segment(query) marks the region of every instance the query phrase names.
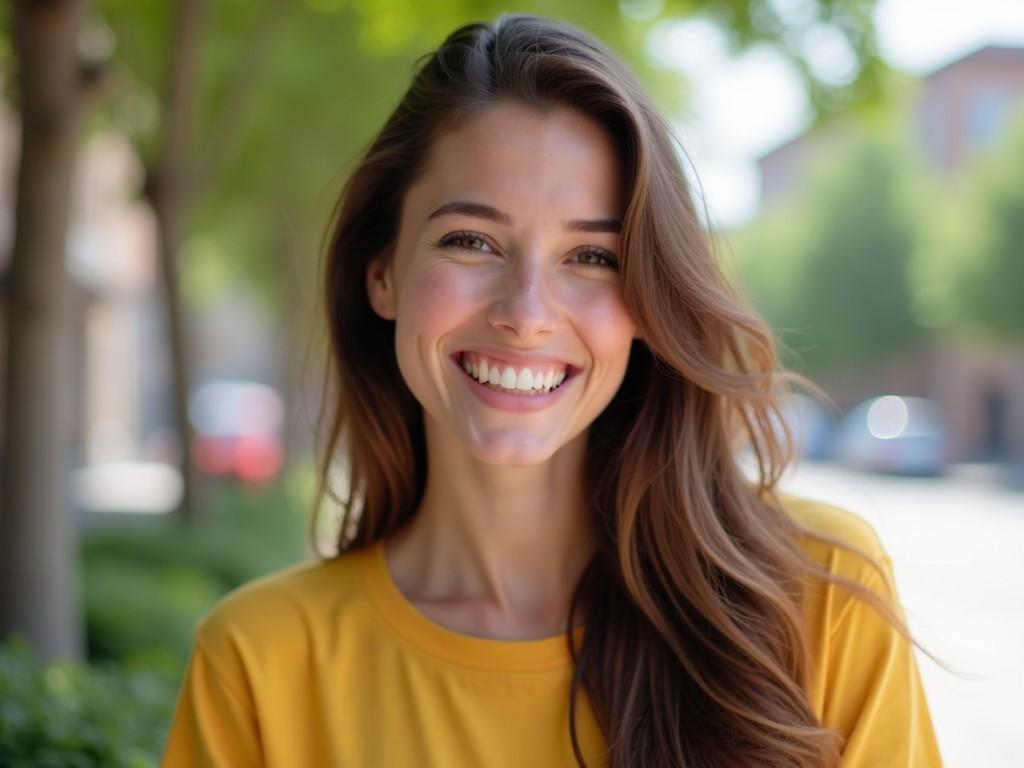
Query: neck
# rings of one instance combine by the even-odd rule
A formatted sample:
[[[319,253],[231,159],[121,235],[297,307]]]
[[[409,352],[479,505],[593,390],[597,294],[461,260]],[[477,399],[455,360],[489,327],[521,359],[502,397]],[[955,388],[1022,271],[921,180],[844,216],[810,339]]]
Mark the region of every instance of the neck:
[[[390,568],[399,589],[414,603],[459,610],[463,627],[476,624],[479,634],[514,636],[562,632],[572,594],[595,549],[595,539],[584,501],[583,476],[586,433],[579,435],[544,464],[520,467],[493,466],[479,462],[452,444],[436,445],[436,430],[427,429],[428,456],[446,456],[445,461],[431,461],[423,500],[413,520],[389,541],[386,550]]]

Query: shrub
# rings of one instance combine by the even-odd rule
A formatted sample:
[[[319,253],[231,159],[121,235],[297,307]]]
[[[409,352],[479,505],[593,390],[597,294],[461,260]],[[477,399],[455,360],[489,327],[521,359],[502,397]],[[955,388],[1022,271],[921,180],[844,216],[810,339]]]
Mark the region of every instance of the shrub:
[[[84,567],[86,632],[88,652],[92,660],[126,660],[139,653],[152,649],[165,649],[183,660],[191,648],[195,624],[223,593],[223,584],[206,573],[188,568],[159,565],[154,566],[121,559],[106,558],[102,559],[90,558]]]
[[[124,665],[89,666],[75,663],[41,664],[23,639],[17,637],[0,646],[0,764],[8,768],[138,768],[158,765],[177,694],[178,682],[183,670],[179,661],[167,654],[153,654]]]
[[[191,647],[195,624],[223,594],[247,581],[301,560],[305,553],[305,513],[280,486],[257,490],[227,487],[219,490],[205,519],[191,529],[174,520],[156,521],[152,524],[87,531],[82,538],[83,603],[90,659],[124,660],[153,649],[169,651],[183,663]]]

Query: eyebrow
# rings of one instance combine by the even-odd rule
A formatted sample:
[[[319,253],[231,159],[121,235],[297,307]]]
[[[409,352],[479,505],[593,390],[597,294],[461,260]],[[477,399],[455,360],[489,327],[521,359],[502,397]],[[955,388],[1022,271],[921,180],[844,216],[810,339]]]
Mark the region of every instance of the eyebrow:
[[[513,223],[511,216],[492,206],[470,201],[456,200],[444,204],[435,210],[428,216],[428,220],[447,215],[462,215],[475,217],[493,221],[510,227]],[[565,228],[570,231],[594,233],[620,233],[622,225],[619,220],[612,218],[602,218],[598,219],[578,219],[565,222]]]

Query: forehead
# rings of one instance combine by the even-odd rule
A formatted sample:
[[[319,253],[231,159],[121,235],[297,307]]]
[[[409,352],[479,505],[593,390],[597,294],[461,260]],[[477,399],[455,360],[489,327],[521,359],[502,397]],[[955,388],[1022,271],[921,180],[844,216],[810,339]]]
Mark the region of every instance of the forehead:
[[[621,172],[618,150],[606,129],[592,118],[574,109],[559,106],[545,114],[525,105],[503,101],[466,120],[456,128],[440,136],[431,149],[424,171],[411,195],[423,205],[439,205],[451,199],[466,197],[508,210],[514,216],[556,210],[575,216],[619,216],[623,205]]]

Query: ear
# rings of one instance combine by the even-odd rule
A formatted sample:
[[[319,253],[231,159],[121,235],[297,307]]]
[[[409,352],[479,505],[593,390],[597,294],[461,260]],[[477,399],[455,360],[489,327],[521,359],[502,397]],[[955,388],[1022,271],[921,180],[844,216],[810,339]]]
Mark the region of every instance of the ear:
[[[396,304],[394,283],[391,273],[390,259],[387,264],[382,257],[375,257],[368,266],[366,273],[367,292],[370,304],[380,317],[387,320],[394,320],[396,316]]]

